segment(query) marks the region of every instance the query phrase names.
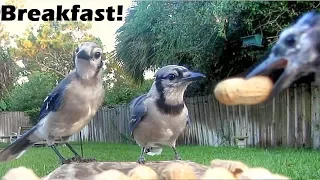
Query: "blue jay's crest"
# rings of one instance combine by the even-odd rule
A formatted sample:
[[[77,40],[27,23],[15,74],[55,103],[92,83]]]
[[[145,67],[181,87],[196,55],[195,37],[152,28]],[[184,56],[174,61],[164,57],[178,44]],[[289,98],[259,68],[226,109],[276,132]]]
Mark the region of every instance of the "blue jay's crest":
[[[204,77],[206,77],[202,74],[189,71],[186,67],[174,65],[168,65],[158,70],[156,74],[155,85],[159,95],[159,99],[157,100],[157,104],[159,108],[163,113],[168,114],[175,115],[180,114],[184,107],[183,97],[186,89],[188,85],[194,81]]]
[[[180,78],[182,78],[182,74],[183,72],[187,72],[188,70],[188,69],[182,66],[172,65],[168,65],[164,67],[163,67],[156,72],[155,74],[156,80],[169,78],[173,78],[172,75],[177,76]]]
[[[304,14],[299,18],[297,20],[294,25],[302,27],[300,26],[307,26],[311,27],[315,25],[315,23],[316,25],[318,20],[319,22],[319,14],[314,10],[312,11],[310,11]]]
[[[95,43],[91,42],[82,42],[78,47],[75,52],[75,59],[74,59],[77,71],[77,74],[83,78],[83,79],[87,79],[96,77],[98,73],[100,73],[103,65],[102,56],[103,52],[101,48]]]
[[[82,59],[86,59],[95,58],[97,59],[101,57],[102,53],[102,48],[99,47],[96,43],[90,42],[82,42],[78,47],[76,50],[76,52],[78,56],[78,58],[82,58],[80,57],[83,56]],[[82,52],[85,52],[82,54],[78,54]]]

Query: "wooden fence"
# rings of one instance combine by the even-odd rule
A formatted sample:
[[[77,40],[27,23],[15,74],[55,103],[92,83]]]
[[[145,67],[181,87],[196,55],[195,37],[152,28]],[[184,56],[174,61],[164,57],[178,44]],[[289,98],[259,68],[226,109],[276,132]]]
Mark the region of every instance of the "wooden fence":
[[[300,147],[307,147],[320,148],[320,92],[319,87],[308,85],[300,85],[300,86],[287,89],[271,101],[266,103],[252,106],[226,106],[219,103],[212,95],[188,98],[186,98],[186,104],[189,110],[191,121],[191,127],[178,139],[178,144],[211,145],[211,146],[226,145],[234,145],[233,136],[248,136],[247,144],[252,146],[267,147],[277,146]],[[113,142],[127,143],[132,141],[129,134],[128,127],[130,116],[128,105],[120,105],[112,108],[102,107],[97,113],[92,121],[81,131],[84,141]],[[0,112],[0,136],[10,135],[11,132],[17,132],[19,126],[25,126],[29,124],[29,119],[23,112]],[[79,134],[70,137],[72,141],[79,141]]]
[[[0,136],[8,136],[12,133],[17,133],[20,126],[28,126],[29,124],[29,117],[23,112],[0,112]],[[9,142],[9,139],[4,139],[0,142]]]
[[[248,136],[247,144],[253,146],[266,147],[277,146],[300,147],[307,147],[320,148],[320,96],[319,87],[308,85],[300,85],[300,86],[288,89],[276,97],[270,102],[252,106],[226,106],[221,104],[215,99],[213,95],[198,97],[186,98],[186,104],[189,110],[191,121],[191,127],[178,139],[178,144],[191,144],[216,146],[221,145],[234,145],[233,136]],[[111,108],[104,107],[100,109],[94,118],[82,131],[82,136],[85,141],[116,142],[126,142],[131,141],[128,130],[128,123],[130,118],[128,105],[121,105]],[[77,134],[70,138],[75,141],[79,140],[79,135]]]

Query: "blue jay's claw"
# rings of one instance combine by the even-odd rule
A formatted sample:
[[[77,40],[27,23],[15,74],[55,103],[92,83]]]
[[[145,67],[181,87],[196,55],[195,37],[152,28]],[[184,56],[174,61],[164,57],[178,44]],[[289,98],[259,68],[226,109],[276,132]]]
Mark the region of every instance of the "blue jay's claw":
[[[77,163],[84,163],[97,162],[97,160],[93,158],[86,158],[88,159],[84,158],[79,157],[81,156],[77,157],[79,156],[75,156],[66,160],[62,161],[62,164],[69,164],[74,162]]]
[[[141,164],[145,164],[145,158],[144,157],[140,157],[137,161],[137,163]]]
[[[71,162],[65,159],[60,159],[60,163],[61,165],[65,164],[69,164]]]
[[[74,153],[74,157],[70,158],[66,160],[62,159],[61,162],[62,160],[62,164],[68,164],[72,162],[74,162],[81,163],[81,162],[85,163],[92,162],[96,162],[96,160],[94,159],[87,159],[81,158],[81,157],[72,147],[69,143],[65,143],[66,146]]]
[[[175,160],[182,160],[180,156],[175,147],[172,147],[173,150],[175,155]]]
[[[141,153],[139,159],[138,158],[137,163],[141,164],[145,164],[145,156],[144,158],[145,152],[146,154],[149,150],[150,152],[150,150],[143,147],[142,149],[141,147]]]
[[[179,154],[175,154],[175,160],[182,160]]]

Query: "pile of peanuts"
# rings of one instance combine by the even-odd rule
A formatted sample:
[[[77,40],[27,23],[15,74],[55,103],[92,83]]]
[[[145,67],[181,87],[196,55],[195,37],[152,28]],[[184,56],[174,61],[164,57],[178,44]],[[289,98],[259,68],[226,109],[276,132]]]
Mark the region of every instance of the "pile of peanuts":
[[[168,180],[187,179],[198,179],[194,170],[191,166],[186,163],[179,163],[175,162],[170,164],[166,167],[158,174],[150,168],[146,166],[141,165],[131,170],[127,175],[117,170],[109,170],[102,173],[98,175],[93,179],[98,180],[103,180],[112,179],[111,177],[118,177],[113,179],[121,180],[131,180],[154,179]],[[218,179],[288,179],[290,178],[280,175],[271,173],[270,171],[264,168],[250,168],[242,162],[236,161],[222,160],[216,159],[218,160],[212,160],[210,166],[200,178],[201,180]]]
[[[157,179],[165,180],[184,179],[199,179],[196,174],[193,167],[186,163],[178,162],[173,162],[164,168],[161,172],[157,173],[151,168],[147,166],[143,165],[139,165],[131,170],[127,175],[118,170],[112,169],[113,170],[108,170],[96,175],[91,179],[96,180],[126,180]],[[201,179],[267,179],[288,179],[290,178],[280,175],[271,173],[270,171],[264,168],[250,168],[243,163],[238,161],[223,160],[215,159],[217,160],[212,160],[210,166],[200,178]],[[40,178],[33,173],[33,171],[24,167],[20,167],[9,170],[2,180],[20,180],[24,179],[33,180],[40,180]]]

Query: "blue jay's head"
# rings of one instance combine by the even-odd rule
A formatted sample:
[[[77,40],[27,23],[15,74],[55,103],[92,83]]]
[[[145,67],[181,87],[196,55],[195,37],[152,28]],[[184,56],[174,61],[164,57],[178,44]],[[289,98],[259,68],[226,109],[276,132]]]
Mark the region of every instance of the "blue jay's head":
[[[84,42],[80,44],[79,45],[77,49],[76,49],[74,57],[75,59],[76,69],[79,75],[85,78],[91,78],[97,75],[98,71],[99,72],[103,65],[102,56],[102,48],[99,47],[96,43],[92,42]]]
[[[189,84],[193,82],[201,79],[206,77],[201,73],[189,71],[186,67],[174,65],[169,65],[164,67],[163,67],[156,72],[155,77],[155,83],[154,83],[157,91],[160,96],[168,101],[177,102],[183,100],[183,96],[186,89]]]
[[[320,57],[319,59],[320,51],[320,15],[314,12],[308,12],[298,19],[296,23],[289,27],[283,30],[280,35],[278,40],[272,48],[271,51],[266,60],[265,60],[248,74],[246,78],[249,78],[258,75],[266,75],[270,74],[273,70],[278,69],[285,69],[281,75],[277,80],[274,85],[272,92],[270,94],[269,99],[270,99],[280,92],[283,89],[287,88],[293,82],[302,76],[307,75],[313,72],[320,70]]]

